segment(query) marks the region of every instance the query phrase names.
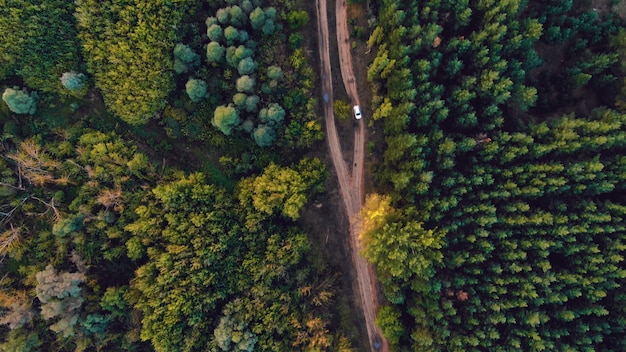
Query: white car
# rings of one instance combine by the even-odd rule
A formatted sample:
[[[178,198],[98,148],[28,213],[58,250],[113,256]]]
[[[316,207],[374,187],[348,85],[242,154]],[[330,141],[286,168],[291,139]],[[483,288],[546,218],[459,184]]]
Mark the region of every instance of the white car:
[[[355,105],[354,107],[353,105],[353,112],[356,119],[359,120],[363,117],[362,116],[359,105]]]

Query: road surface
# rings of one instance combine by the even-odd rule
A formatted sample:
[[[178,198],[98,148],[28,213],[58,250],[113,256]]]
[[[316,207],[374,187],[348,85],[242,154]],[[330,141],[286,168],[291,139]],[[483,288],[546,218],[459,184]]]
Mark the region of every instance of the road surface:
[[[363,120],[359,120],[355,129],[352,176],[349,172],[342,155],[340,143],[335,125],[333,110],[333,93],[331,77],[328,22],[326,0],[316,0],[316,5],[318,25],[318,38],[324,107],[327,137],[331,158],[337,174],[341,194],[350,222],[350,241],[365,321],[371,351],[388,351],[388,345],[380,330],[375,324],[377,304],[376,287],[376,280],[373,269],[359,253],[359,243],[358,238],[360,225],[356,220],[364,200],[363,192],[364,148],[365,125]],[[342,79],[347,93],[351,100],[353,105],[359,105],[358,91],[352,65],[347,17],[347,8],[345,0],[336,0],[336,29]]]

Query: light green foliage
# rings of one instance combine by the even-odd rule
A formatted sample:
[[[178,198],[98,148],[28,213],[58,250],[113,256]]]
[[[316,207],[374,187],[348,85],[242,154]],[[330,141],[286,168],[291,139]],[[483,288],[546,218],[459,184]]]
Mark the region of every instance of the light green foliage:
[[[176,73],[182,73],[187,72],[196,67],[200,64],[200,55],[196,54],[190,47],[185,45],[179,42],[174,48],[174,69]]]
[[[531,87],[523,86],[519,90],[515,100],[522,110],[526,110],[530,107],[534,106],[537,100],[537,90],[535,87]]]
[[[384,335],[388,340],[389,344],[393,346],[397,345],[405,332],[400,319],[401,315],[399,311],[393,306],[383,306],[378,309],[376,320],[376,324],[382,331]]]
[[[213,186],[205,184],[201,174],[194,175],[157,187],[153,191],[159,206],[150,205],[151,211],[138,213],[140,217],[136,224],[127,228],[136,236],[143,237],[147,235],[167,245],[161,248],[154,247],[149,251],[150,261],[138,269],[134,287],[140,294],[136,307],[144,313],[141,335],[142,339],[151,341],[156,351],[182,350],[183,346],[188,350],[205,348],[214,320],[205,314],[216,309],[216,304],[233,291],[234,284],[232,274],[236,267],[237,256],[228,256],[229,245],[240,233],[230,208],[229,201],[225,193]],[[151,228],[152,211],[160,212],[160,228]],[[143,232],[145,228],[155,231],[154,235]]]
[[[204,81],[196,79],[189,79],[185,86],[187,94],[192,102],[198,102],[207,96],[207,85]]]
[[[223,25],[228,24],[230,19],[229,16],[229,12],[228,8],[219,8],[217,12],[215,17],[216,17],[218,22]]]
[[[36,100],[34,96],[30,95],[23,90],[19,90],[16,86],[15,88],[6,88],[3,93],[2,98],[12,112],[19,114],[34,114],[36,110]]]
[[[113,287],[108,287],[104,293],[100,301],[100,306],[105,310],[111,313],[111,316],[116,317],[125,317],[128,313],[128,303],[123,296],[128,292],[128,287],[117,288]]]
[[[404,223],[398,222],[385,223],[380,229],[364,235],[371,237],[366,241],[369,245],[363,252],[366,257],[377,266],[377,270],[381,275],[381,280],[386,282],[391,281],[407,282],[411,278],[415,280],[422,279],[428,279],[434,275],[433,265],[440,263],[443,257],[439,250],[442,246],[444,234],[440,231],[423,229],[423,224],[413,221]]]
[[[83,73],[69,72],[65,72],[61,77],[61,82],[64,87],[71,91],[76,91],[81,89],[85,86],[86,82],[86,77]]]
[[[285,217],[295,220],[299,218],[299,211],[303,207],[307,200],[306,191],[312,187],[318,184],[322,181],[324,169],[322,163],[317,159],[304,159],[295,167],[282,167],[272,164],[265,168],[263,174],[259,176],[242,180],[240,183],[240,193],[239,198],[242,205],[247,205],[252,204],[256,210],[271,215],[278,211]]]
[[[250,93],[253,92],[255,83],[255,79],[252,77],[248,75],[244,75],[237,79],[236,84],[237,91],[240,92]]]
[[[257,128],[255,128],[253,133],[253,137],[258,146],[263,147],[268,147],[272,145],[276,137],[276,133],[274,129],[270,126],[264,124],[260,124]]]
[[[210,16],[211,17],[207,17],[207,20],[206,18],[205,23],[207,27],[207,30],[210,27],[215,24],[218,24],[218,21],[216,17]]]
[[[344,100],[338,99],[334,101],[333,107],[333,111],[336,118],[343,119],[343,120],[351,118],[353,113],[352,112],[352,106]]]
[[[224,59],[226,51],[226,49],[220,44],[218,42],[212,41],[207,46],[207,51],[206,51],[208,63],[215,64],[221,63]]]
[[[192,5],[192,1],[179,1],[166,6],[167,0],[141,1],[141,6],[120,6],[116,3],[93,0],[77,0],[76,5],[76,16],[78,20],[79,34],[90,73],[94,76],[96,86],[102,91],[105,102],[110,110],[126,122],[135,125],[143,124],[157,112],[165,107],[167,97],[174,86],[172,74],[172,63],[171,56],[178,38],[172,28],[179,25]]]
[[[231,105],[226,106],[219,106],[215,109],[212,121],[212,124],[219,129],[226,135],[230,135],[234,127],[238,126],[241,121],[238,111]]]

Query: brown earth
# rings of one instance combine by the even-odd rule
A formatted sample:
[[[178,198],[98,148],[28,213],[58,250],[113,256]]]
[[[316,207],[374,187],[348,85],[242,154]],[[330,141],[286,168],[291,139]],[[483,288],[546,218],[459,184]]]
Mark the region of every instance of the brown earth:
[[[352,162],[352,171],[350,175],[342,152],[340,142],[335,124],[332,102],[334,101],[330,52],[330,45],[328,18],[328,12],[326,0],[317,0],[318,39],[322,88],[322,97],[330,155],[337,176],[340,193],[345,206],[347,216],[350,221],[350,242],[352,249],[352,257],[356,272],[359,294],[363,310],[369,343],[372,351],[388,351],[387,342],[375,323],[377,304],[377,282],[372,268],[359,253],[359,225],[356,219],[364,199],[363,189],[364,185],[363,181],[365,132],[364,120],[357,121],[354,131],[354,146]],[[341,74],[346,92],[354,105],[359,105],[358,91],[352,67],[349,34],[347,23],[347,6],[345,0],[337,0],[335,10],[337,41]]]

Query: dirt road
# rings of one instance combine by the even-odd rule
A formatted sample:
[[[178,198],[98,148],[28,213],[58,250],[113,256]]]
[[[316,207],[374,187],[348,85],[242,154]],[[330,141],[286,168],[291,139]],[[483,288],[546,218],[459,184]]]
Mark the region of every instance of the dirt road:
[[[363,193],[364,145],[365,126],[363,120],[358,121],[355,129],[352,176],[350,176],[342,155],[340,143],[335,125],[333,110],[333,92],[332,88],[329,43],[329,32],[326,0],[316,0],[318,25],[318,40],[320,56],[320,64],[326,129],[331,158],[337,174],[340,190],[350,222],[350,242],[352,247],[353,259],[356,270],[359,289],[371,351],[388,351],[387,342],[375,323],[377,305],[376,288],[376,279],[372,268],[359,253],[358,230],[360,226],[356,219],[364,199]],[[347,8],[345,0],[336,0],[336,29],[342,79],[346,90],[354,106],[359,104],[358,92],[352,66],[347,18]]]

